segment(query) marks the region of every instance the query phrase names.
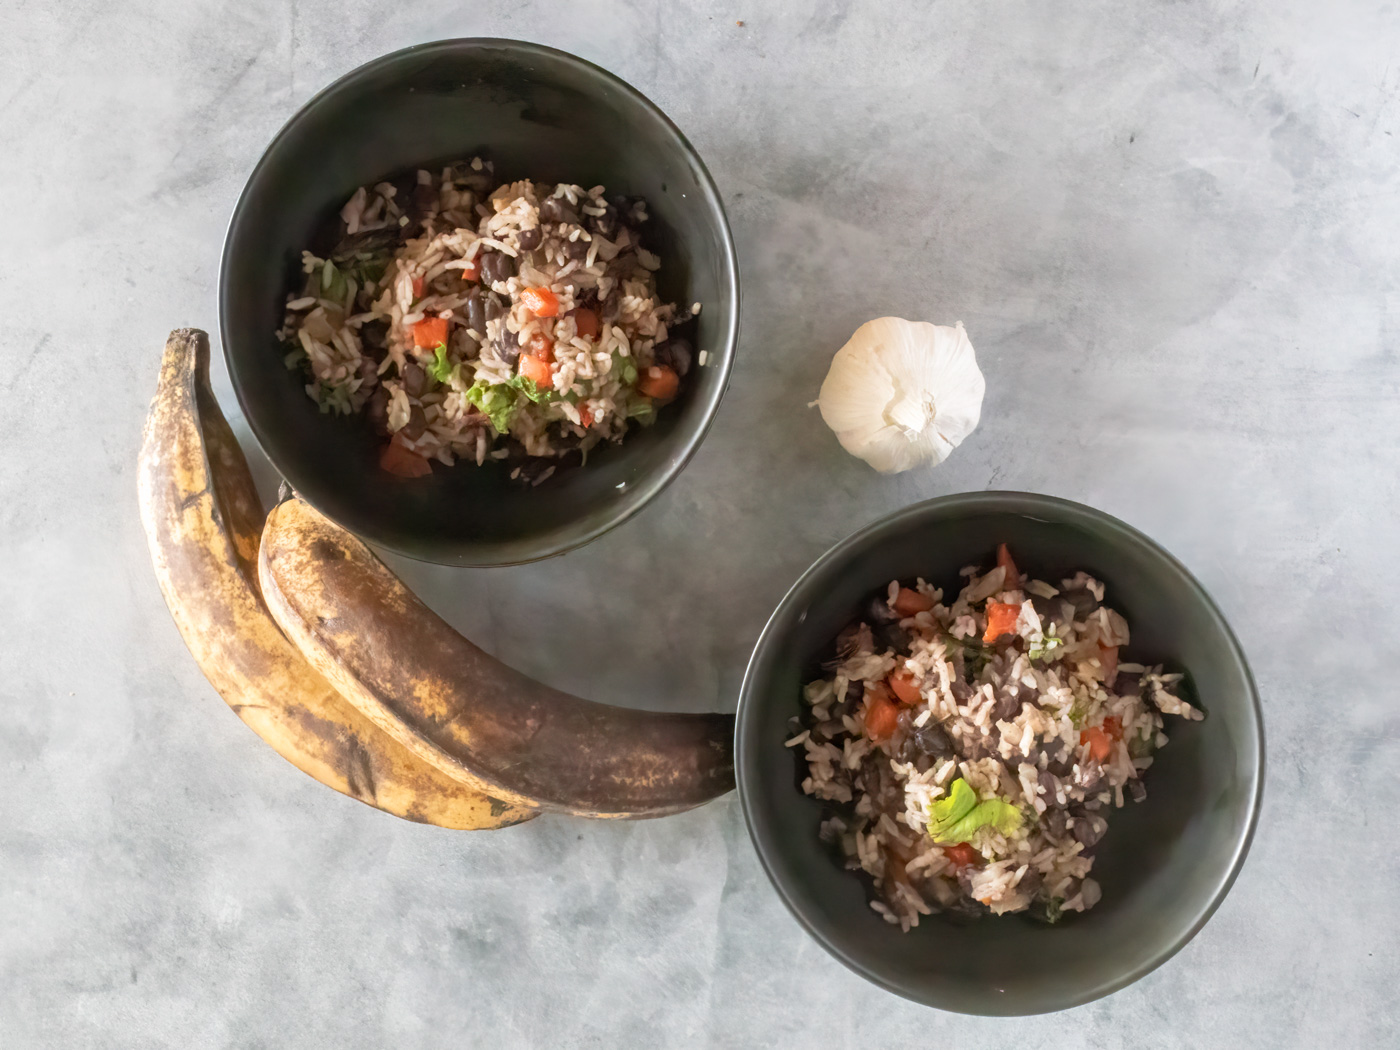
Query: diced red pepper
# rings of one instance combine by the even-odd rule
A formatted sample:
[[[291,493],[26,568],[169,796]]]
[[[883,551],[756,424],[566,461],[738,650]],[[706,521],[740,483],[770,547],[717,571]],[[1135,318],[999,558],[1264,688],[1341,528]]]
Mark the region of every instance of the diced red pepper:
[[[480,275],[479,268],[475,259],[468,261],[466,266],[462,268],[461,273],[462,279],[466,281],[473,282],[478,280]]]
[[[868,691],[864,716],[864,723],[866,734],[873,742],[880,743],[890,739],[897,727],[898,710],[895,704],[890,700],[887,692],[883,687],[875,686]]]
[[[987,606],[987,625],[983,638],[983,643],[990,643],[1005,634],[1013,632],[1020,612],[1020,605],[1013,603],[989,602]]]
[[[543,390],[553,389],[552,373],[549,363],[529,354],[521,354],[518,363],[518,370],[519,374],[533,381],[538,389]]]
[[[527,349],[529,354],[547,363],[553,363],[555,359],[554,354],[554,341],[540,333],[536,333],[529,341]]]
[[[997,555],[997,565],[1005,570],[1003,589],[1008,590],[1018,589],[1020,585],[1020,574],[1006,544],[1002,543],[998,546]]]
[[[1101,763],[1107,759],[1112,751],[1113,743],[1108,734],[1098,727],[1091,727],[1082,731],[1080,737],[1081,745],[1088,743],[1090,750],[1090,755],[1096,761]]]
[[[934,606],[931,598],[913,589],[901,587],[892,605],[893,610],[902,617],[906,618],[914,616],[918,613],[929,610]]]
[[[893,853],[888,853],[886,860],[886,879],[893,883],[909,884],[906,861]]]
[[[595,420],[592,412],[586,404],[579,407],[580,421],[582,426],[586,429],[591,427]]]
[[[921,692],[913,674],[907,671],[897,671],[889,676],[887,683],[890,689],[901,703],[908,705],[918,703],[921,699]]]
[[[556,294],[546,287],[527,287],[520,292],[520,300],[534,315],[541,317],[552,317],[558,314],[558,300]]]
[[[981,859],[981,855],[970,845],[966,843],[961,843],[944,847],[943,851],[955,868],[959,870],[974,865]]]
[[[668,400],[676,395],[679,387],[679,376],[672,368],[662,365],[654,365],[647,368],[640,376],[637,385],[639,391],[645,395],[660,400]]]
[[[432,473],[430,462],[417,453],[407,449],[396,435],[381,451],[379,461],[381,469],[396,476],[408,478],[416,478],[426,476]]]
[[[431,349],[440,344],[446,344],[448,333],[448,322],[446,318],[436,317],[428,317],[413,325],[412,332],[415,347]]]
[[[413,278],[412,283],[413,298],[416,300],[422,298],[425,287],[425,281],[424,277],[420,275]]]
[[[1116,677],[1118,662],[1118,647],[1112,647],[1099,645],[1099,656],[1103,677],[1104,684],[1111,685]]]
[[[572,311],[578,335],[587,338],[592,338],[598,336],[600,329],[600,319],[598,313],[591,309],[581,307]]]
[[[1116,716],[1109,716],[1104,719],[1103,726],[1104,732],[1114,741],[1118,741],[1122,739],[1123,729],[1121,720]]]

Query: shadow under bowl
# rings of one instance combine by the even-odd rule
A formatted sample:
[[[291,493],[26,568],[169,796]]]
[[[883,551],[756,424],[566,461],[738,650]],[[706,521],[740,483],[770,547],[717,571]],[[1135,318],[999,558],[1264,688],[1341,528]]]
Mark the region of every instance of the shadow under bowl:
[[[367,540],[410,557],[452,565],[502,565],[542,559],[584,544],[632,516],[678,474],[704,438],[727,384],[737,339],[739,299],[735,254],[721,199],[704,165],[687,140],[657,107],[619,78],[575,56],[533,43],[466,38],[420,45],[379,58],[349,73],[309,101],[277,135],[253,171],[235,210],[225,242],[219,288],[220,331],[233,386],[249,426],[275,467],[312,505]],[[287,294],[301,283],[301,250],[332,247],[338,211],[356,188],[421,166],[431,169],[479,154],[493,161],[498,179],[606,185],[608,193],[644,196],[651,218],[643,228],[644,243],[663,260],[657,283],[663,301],[704,306],[686,333],[707,363],[690,371],[677,401],[662,409],[654,426],[633,429],[622,444],[596,448],[583,467],[564,468],[536,487],[511,481],[507,464],[436,466],[430,478],[402,480],[377,466],[382,442],[362,416],[322,415],[303,389],[305,378],[286,369],[275,331],[281,326]]]
[[[975,1014],[1014,1015],[1048,1012],[1084,1003],[1118,990],[1164,963],[1204,925],[1229,890],[1245,858],[1257,819],[1264,772],[1263,720],[1255,686],[1240,645],[1212,599],[1183,566],[1149,538],[1109,515],[1069,501],[1025,493],[989,492],[944,497],[906,508],[839,543],[804,574],[778,606],[758,641],[743,683],[736,732],[736,772],[744,815],[761,862],[786,905],[812,936],[848,967],[891,992],[940,1009]],[[870,909],[869,880],[844,868],[817,835],[827,805],[801,793],[804,758],[784,746],[806,682],[814,680],[835,636],[892,579],[919,576],[956,594],[962,565],[989,565],[999,542],[1007,542],[1020,569],[1052,584],[1082,568],[1106,584],[1106,604],[1125,615],[1133,636],[1123,658],[1187,673],[1185,696],[1207,713],[1203,723],[1165,717],[1168,741],[1144,776],[1148,799],[1111,812],[1092,872],[1104,892],[1098,906],[1048,927],[1023,916],[986,917],[965,926],[931,915],[905,935]]]

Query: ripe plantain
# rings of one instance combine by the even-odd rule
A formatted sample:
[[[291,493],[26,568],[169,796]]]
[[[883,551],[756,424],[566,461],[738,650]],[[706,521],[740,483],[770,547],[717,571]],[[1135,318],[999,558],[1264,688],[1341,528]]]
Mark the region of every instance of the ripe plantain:
[[[320,782],[362,802],[406,819],[460,829],[504,827],[530,818],[537,812],[472,789],[420,760],[370,723],[309,665],[279,631],[257,590],[256,566],[263,516],[248,466],[208,386],[209,346],[205,332],[184,328],[171,333],[166,344],[158,390],[147,421],[139,465],[139,501],[157,578],[180,632],[211,684],[247,725],[287,760]]]
[[[275,507],[268,517],[259,558],[261,587],[275,618],[306,658],[373,722],[421,758],[463,782],[510,801],[590,817],[653,817],[693,808],[733,788],[733,715],[656,713],[597,704],[556,691],[500,663],[470,643],[424,605],[364,544],[295,496]]]

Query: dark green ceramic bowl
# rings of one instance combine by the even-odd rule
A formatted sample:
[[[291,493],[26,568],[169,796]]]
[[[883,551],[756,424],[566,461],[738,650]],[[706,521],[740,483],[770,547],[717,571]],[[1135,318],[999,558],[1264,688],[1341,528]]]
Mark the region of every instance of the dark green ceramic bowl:
[[[319,93],[279,132],[254,170],[233,215],[224,250],[219,293],[221,336],[234,387],[250,427],[276,468],[307,500],[341,524],[376,544],[419,559],[455,565],[504,565],[548,557],[588,542],[637,512],[680,472],[705,435],[727,384],[737,336],[739,299],[734,251],[721,199],[705,167],[681,132],[648,100],[617,77],[573,55],[522,41],[478,39],[442,41],[402,50],[362,66]],[[691,334],[707,365],[691,370],[678,401],[662,411],[656,425],[630,434],[622,445],[595,450],[585,467],[564,470],[535,488],[510,482],[505,464],[435,468],[431,478],[408,480],[387,475],[376,466],[380,442],[362,417],[324,417],[303,391],[300,375],[286,371],[274,333],[281,323],[286,292],[299,280],[299,253],[323,235],[354,188],[420,165],[430,167],[478,153],[493,159],[498,177],[606,185],[609,192],[644,196],[651,216],[643,232],[662,259],[659,289],[669,302],[704,304]]]
[[[1260,802],[1265,754],[1260,706],[1250,670],[1232,631],[1207,593],[1181,564],[1147,537],[1104,513],[1064,500],[1024,493],[992,492],[951,496],[915,505],[874,524],[836,546],[801,577],[776,610],[759,640],[743,683],[735,738],[738,787],[748,827],[764,868],[792,913],[826,949],[859,974],[901,996],[949,1011],[1002,1015],[1042,1013],[1081,1004],[1120,989],[1163,963],[1203,926],[1228,891],[1247,853]],[[1050,928],[1020,916],[989,917],[961,927],[933,915],[905,935],[870,910],[864,876],[843,870],[817,837],[822,804],[800,793],[799,756],[783,746],[805,682],[812,679],[834,636],[889,579],[916,576],[956,589],[960,566],[989,563],[1001,541],[1008,542],[1021,569],[1051,582],[1082,568],[1107,583],[1109,604],[1127,617],[1133,636],[1126,658],[1188,672],[1188,696],[1207,713],[1203,723],[1168,718],[1169,742],[1146,775],[1148,800],[1113,812],[1092,873],[1104,890],[1098,906]]]

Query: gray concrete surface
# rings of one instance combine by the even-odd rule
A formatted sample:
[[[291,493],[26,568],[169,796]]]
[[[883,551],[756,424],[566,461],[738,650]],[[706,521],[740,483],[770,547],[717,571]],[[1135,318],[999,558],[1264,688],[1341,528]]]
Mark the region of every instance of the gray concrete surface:
[[[517,1047],[1381,1047],[1397,1040],[1400,713],[1396,713],[1400,336],[1400,11],[1363,0],[1124,4],[970,0],[921,4],[492,3],[17,1],[0,8],[0,187],[6,200],[0,292],[0,1046],[27,1047]],[[321,85],[374,55],[432,37],[523,36],[571,49],[623,75],[667,109],[707,159],[731,209],[746,290],[741,354],[715,429],[684,476],[636,520],[589,547],[543,566],[472,573],[399,565],[438,609],[500,656],[562,688],[634,705],[731,710],[747,653],[767,613],[799,572],[830,543],[882,513],[927,495],[990,487],[1033,489],[1089,502],[1144,529],[1181,557],[1217,595],[1251,655],[1266,703],[1270,764],[1265,811],[1249,863],[1215,919],[1166,967],[1110,999],[1055,1017],[992,1021],[938,1013],[891,998],[832,962],[785,913],[757,865],[732,797],[673,820],[607,825],[548,818],[501,833],[458,835],[399,822],[320,788],[264,747],[217,699],[182,646],[152,577],[134,502],[134,455],[167,329],[215,325],[215,271],[225,222],[248,170],[279,125]],[[967,325],[989,382],[982,428],[939,470],[884,479],[845,455],[808,408],[831,354],[861,320],[887,313]]]

